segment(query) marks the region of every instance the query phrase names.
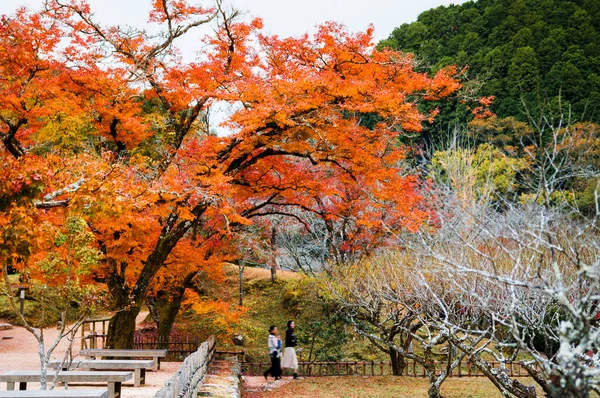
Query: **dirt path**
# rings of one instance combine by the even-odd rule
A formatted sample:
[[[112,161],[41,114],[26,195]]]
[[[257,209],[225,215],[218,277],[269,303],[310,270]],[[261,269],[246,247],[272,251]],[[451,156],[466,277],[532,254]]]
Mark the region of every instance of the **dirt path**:
[[[15,369],[35,369],[39,368],[40,364],[39,350],[37,341],[33,335],[25,329],[21,327],[13,327],[12,329],[4,330],[0,330],[0,373]],[[45,345],[46,352],[59,336],[59,330],[55,328],[42,329]],[[58,345],[51,355],[52,359],[62,359],[68,348],[68,342],[65,337]],[[80,334],[78,333],[72,345],[72,354],[74,358],[79,351],[81,344]],[[146,318],[148,312],[141,312],[136,319],[136,323],[139,324]],[[0,323],[4,323],[0,319]]]
[[[34,336],[21,326],[6,330],[0,330],[0,374],[12,370],[32,370],[40,368],[40,362],[37,342]],[[157,372],[146,372],[146,385],[139,387],[133,387],[133,381],[124,384],[122,398],[151,398],[177,370],[181,366],[181,362],[161,362],[161,369]],[[63,340],[52,353],[52,359],[62,359],[67,349],[68,343]],[[59,331],[54,328],[44,329],[44,339],[47,346],[57,338]],[[78,353],[80,346],[80,341],[78,337],[73,344],[73,356]],[[139,324],[144,319],[148,313],[140,313],[137,319]],[[31,383],[27,389],[39,389],[39,384]],[[70,385],[69,388],[91,388],[88,386],[76,386]],[[6,390],[6,385],[0,382],[0,390]]]
[[[16,369],[38,369],[40,365],[40,361],[38,343],[34,336],[25,329],[21,327],[13,327],[13,329],[4,330],[0,331],[0,373]],[[58,336],[59,332],[57,329],[44,329],[43,332],[46,352]],[[52,354],[53,359],[60,359],[66,352],[68,345],[67,340],[62,340]],[[73,345],[73,355],[77,354],[80,342],[78,338]]]

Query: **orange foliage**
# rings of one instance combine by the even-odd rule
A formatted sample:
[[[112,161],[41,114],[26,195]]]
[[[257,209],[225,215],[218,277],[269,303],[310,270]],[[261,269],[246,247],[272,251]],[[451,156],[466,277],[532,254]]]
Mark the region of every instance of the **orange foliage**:
[[[203,323],[210,329],[210,333],[216,335],[219,339],[228,340],[234,332],[234,327],[239,321],[240,317],[246,313],[248,309],[241,307],[234,307],[228,302],[221,300],[213,300],[200,297],[196,292],[189,292],[186,301],[182,304],[184,311],[192,311],[194,317],[203,320]]]
[[[475,118],[480,119],[486,118],[490,117],[494,115],[489,108],[492,104],[492,103],[495,98],[494,96],[489,96],[487,97],[483,97],[479,99],[479,106],[475,108],[472,112],[475,116]]]

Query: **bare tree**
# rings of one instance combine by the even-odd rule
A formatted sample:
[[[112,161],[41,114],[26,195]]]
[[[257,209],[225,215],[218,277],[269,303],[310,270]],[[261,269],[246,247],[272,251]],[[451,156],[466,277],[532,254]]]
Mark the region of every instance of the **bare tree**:
[[[369,339],[378,348],[389,355],[394,375],[402,375],[407,365],[406,360],[413,360],[423,368],[430,382],[429,397],[440,397],[440,388],[442,383],[461,362],[466,353],[453,349],[448,338],[448,328],[440,320],[440,313],[435,300],[436,294],[431,290],[427,277],[417,269],[419,265],[406,253],[395,252],[353,265],[339,267],[329,276],[329,285],[337,303],[343,310],[354,326],[357,333]],[[445,285],[437,285],[436,291],[439,296],[445,294]],[[440,367],[438,358],[442,358],[445,364]]]
[[[483,167],[488,161],[477,161],[477,148],[462,150],[453,149],[438,157],[442,170],[432,174],[435,188],[430,201],[433,210],[431,225],[425,226],[417,233],[398,236],[398,250],[395,254],[368,259],[348,272],[332,275],[331,289],[355,326],[357,332],[422,365],[430,379],[429,397],[439,396],[439,387],[447,375],[463,358],[467,358],[487,376],[503,395],[527,398],[536,396],[535,388],[510,377],[509,364],[519,361],[548,397],[588,397],[591,390],[598,391],[598,378],[600,274],[598,216],[598,193],[594,193],[596,214],[583,213],[578,209],[568,188],[573,179],[598,177],[597,165],[582,159],[598,149],[595,126],[571,126],[560,123],[555,127],[545,120],[544,128],[537,127],[519,152],[526,157],[526,162],[507,162],[501,176],[505,184],[520,189],[521,195],[514,188],[502,191],[495,182],[498,170]],[[446,346],[446,372],[436,377],[430,354]],[[507,155],[488,148],[482,154],[492,159]],[[409,339],[420,346],[417,354],[406,349],[404,345]]]
[[[544,120],[522,150],[528,158],[530,168],[521,183],[527,190],[519,199],[501,197],[496,203],[486,200],[464,200],[453,185],[438,180],[439,205],[436,215],[438,229],[423,229],[419,234],[401,242],[433,267],[442,270],[455,293],[460,295],[460,302],[471,302],[468,311],[475,309],[485,315],[488,325],[479,331],[472,328],[463,331],[463,336],[469,336],[463,343],[458,340],[459,335],[449,334],[449,340],[470,357],[498,387],[505,396],[533,396],[535,392],[508,379],[502,368],[492,372],[475,345],[468,343],[474,336],[488,334],[491,342],[485,350],[502,364],[515,360],[514,351],[519,350],[529,359],[520,361],[547,395],[553,397],[588,397],[591,390],[598,391],[598,369],[595,360],[599,348],[598,305],[600,286],[598,212],[598,193],[594,193],[596,214],[583,214],[575,205],[568,190],[569,182],[576,178],[598,178],[596,165],[582,161],[584,155],[598,149],[594,126],[571,126],[560,123],[555,127]],[[444,316],[441,320],[449,327],[460,327],[465,324]],[[451,304],[438,299],[438,306],[445,311]]]
[[[272,223],[277,226],[277,232],[275,241],[275,245],[277,249],[277,259],[283,268],[287,268],[295,271],[299,271],[309,275],[314,275],[322,270],[331,257],[330,252],[331,238],[324,221],[320,218],[309,212],[296,212],[295,215],[299,218],[293,218],[289,217],[285,218],[280,216],[276,219],[272,216]]]

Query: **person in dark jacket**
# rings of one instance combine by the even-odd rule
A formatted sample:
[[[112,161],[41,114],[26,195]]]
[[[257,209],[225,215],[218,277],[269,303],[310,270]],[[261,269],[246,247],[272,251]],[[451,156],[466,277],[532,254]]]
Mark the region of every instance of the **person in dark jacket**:
[[[295,325],[294,321],[290,320],[287,324],[286,336],[285,341],[285,350],[283,354],[283,359],[281,365],[282,368],[288,368],[293,370],[293,378],[296,379],[298,378],[297,370],[298,368],[298,362],[295,349],[297,345],[297,338],[295,334]]]
[[[269,329],[268,346],[269,350],[269,354],[271,361],[271,367],[264,372],[263,374],[266,380],[268,380],[268,375],[270,374],[277,380],[281,379],[282,370],[280,362],[281,354],[281,340],[278,333],[277,327],[273,325]]]

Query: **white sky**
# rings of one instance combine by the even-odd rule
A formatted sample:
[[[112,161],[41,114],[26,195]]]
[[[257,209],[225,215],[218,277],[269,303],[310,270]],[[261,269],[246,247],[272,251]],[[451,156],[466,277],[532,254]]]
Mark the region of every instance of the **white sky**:
[[[374,24],[376,41],[386,38],[394,28],[404,23],[415,21],[418,15],[424,11],[441,5],[458,4],[466,0],[225,0],[226,4],[234,6],[238,9],[246,11],[249,15],[263,18],[266,32],[283,36],[294,36],[313,31],[315,26],[323,22],[332,20],[343,23],[353,32],[365,30],[369,24]],[[88,0],[99,20],[106,24],[128,24],[140,27],[144,26],[150,6],[150,0]],[[19,6],[24,5],[34,9],[38,8],[43,0],[0,0],[0,14],[10,14]],[[197,1],[190,1],[210,5],[210,1]],[[179,43],[185,51],[186,44]]]

